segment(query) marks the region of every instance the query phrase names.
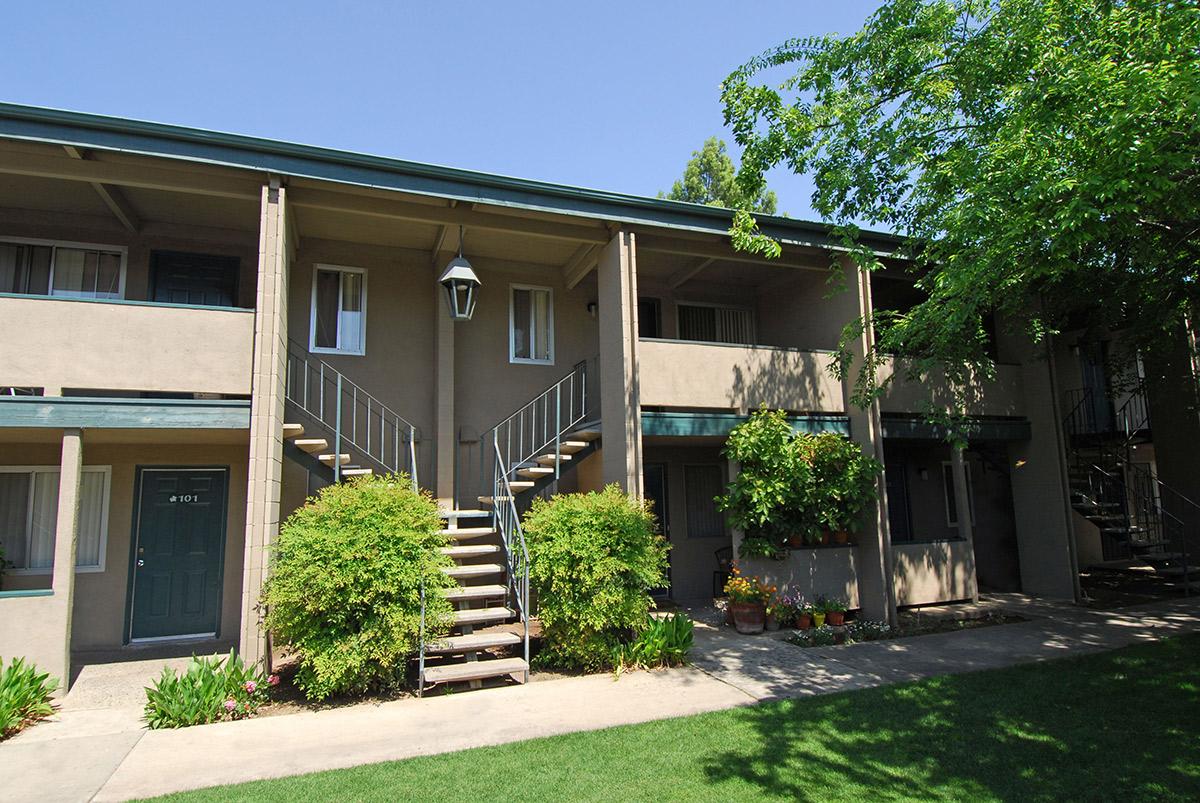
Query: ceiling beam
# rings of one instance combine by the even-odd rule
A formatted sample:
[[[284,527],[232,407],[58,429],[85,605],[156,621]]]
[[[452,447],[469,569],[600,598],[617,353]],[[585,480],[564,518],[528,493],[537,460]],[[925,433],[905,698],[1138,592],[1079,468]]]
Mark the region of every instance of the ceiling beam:
[[[117,163],[39,155],[24,153],[0,152],[0,173],[103,184],[206,195],[218,197],[258,200],[261,192],[262,181],[256,178],[223,176],[191,170],[185,170],[141,164]]]
[[[671,275],[668,279],[668,284],[672,289],[676,289],[688,281],[696,276],[716,260],[712,257],[700,257],[690,265],[683,268]]]
[[[568,290],[574,289],[590,271],[594,268],[598,261],[599,244],[585,244],[578,248],[562,269],[563,280]]]
[[[818,253],[810,257],[800,254],[787,254],[777,259],[769,259],[758,255],[736,250],[730,243],[717,241],[706,241],[658,235],[639,234],[637,238],[638,249],[642,252],[647,251],[708,258],[719,261],[755,264],[777,267],[810,270],[827,270],[829,266],[829,256]]]
[[[464,205],[450,206],[423,204],[372,196],[343,193],[304,187],[290,189],[289,196],[291,203],[296,206],[328,211],[352,213],[388,219],[410,220],[423,223],[461,225],[474,229],[511,232],[546,238],[580,242],[605,243],[610,239],[602,227],[540,220],[473,210]]]
[[[131,232],[135,233],[142,227],[140,217],[122,193],[117,187],[98,182],[89,182],[93,188],[120,223]],[[85,153],[76,147],[69,145],[63,145],[64,149],[68,156],[81,161],[87,159]]]

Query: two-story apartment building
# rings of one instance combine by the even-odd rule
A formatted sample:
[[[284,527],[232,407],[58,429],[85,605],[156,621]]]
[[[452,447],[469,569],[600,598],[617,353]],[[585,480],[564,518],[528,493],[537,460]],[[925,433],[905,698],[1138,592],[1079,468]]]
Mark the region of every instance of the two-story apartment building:
[[[232,643],[254,660],[267,650],[256,606],[278,524],[315,488],[345,474],[406,470],[450,508],[478,509],[485,541],[502,506],[547,490],[593,489],[612,482],[655,499],[672,551],[669,593],[680,600],[713,596],[722,557],[738,541],[712,503],[733,469],[720,453],[728,431],[761,403],[788,411],[797,429],[842,432],[887,465],[880,502],[854,544],[796,550],[785,561],[756,568],[805,593],[838,594],[875,619],[900,606],[970,599],[983,587],[1073,598],[1078,564],[1052,365],[1017,336],[997,333],[998,380],[977,387],[971,448],[957,456],[921,415],[942,393],[935,383],[898,382],[878,404],[859,410],[826,368],[843,325],[876,305],[902,304],[914,290],[901,269],[869,276],[843,257],[821,224],[767,217],[760,225],[784,247],[777,261],[737,252],[728,243],[728,211],[200,130],[12,105],[0,107],[0,484],[0,538],[10,565],[0,586],[0,656],[25,655],[55,674],[69,675],[70,655],[177,639]],[[452,321],[439,276],[460,251],[480,281],[471,320]],[[887,235],[870,235],[870,246],[888,255],[898,243]],[[840,291],[829,291],[830,260],[844,276]],[[491,567],[484,549],[461,565]]]

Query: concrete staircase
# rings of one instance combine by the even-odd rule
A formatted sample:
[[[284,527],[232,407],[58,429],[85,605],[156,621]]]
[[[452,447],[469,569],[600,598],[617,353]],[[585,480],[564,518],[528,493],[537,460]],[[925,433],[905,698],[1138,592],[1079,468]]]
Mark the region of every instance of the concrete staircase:
[[[469,688],[480,688],[486,679],[507,678],[524,683],[529,675],[527,630],[519,612],[510,603],[513,590],[508,580],[508,566],[503,545],[497,542],[499,534],[492,523],[492,512],[484,510],[443,510],[444,533],[452,544],[441,551],[455,560],[455,565],[443,570],[459,584],[445,595],[455,609],[451,635],[438,640],[423,643],[419,661],[419,694],[436,684],[467,683]],[[503,653],[523,649],[523,655],[513,657]]]

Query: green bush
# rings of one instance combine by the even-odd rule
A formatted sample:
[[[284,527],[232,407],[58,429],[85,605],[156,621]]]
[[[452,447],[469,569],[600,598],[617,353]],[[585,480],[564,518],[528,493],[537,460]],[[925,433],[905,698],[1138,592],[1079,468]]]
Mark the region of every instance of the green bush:
[[[614,650],[613,661],[617,673],[629,668],[655,668],[684,664],[693,644],[693,622],[687,615],[677,612],[669,616],[659,618],[649,617],[642,630],[632,642],[620,645]]]
[[[615,484],[597,493],[557,495],[549,501],[535,499],[524,523],[531,560],[530,578],[537,597],[545,641],[537,660],[542,665],[593,671],[610,667],[615,649],[645,624],[652,602],[647,590],[665,585],[667,543],[657,532],[656,523],[648,504],[625,493]]]
[[[446,545],[436,504],[427,493],[415,493],[405,475],[359,477],[349,482],[327,487],[286,520],[274,545],[271,572],[263,593],[266,626],[301,658],[295,682],[310,700],[324,699],[334,694],[391,689],[403,684],[407,660],[419,647],[420,592],[423,582],[427,590],[427,633],[433,637],[447,632],[453,612],[439,589],[455,585],[440,569],[453,563],[437,549]]]
[[[51,694],[58,688],[58,681],[50,677],[48,673],[39,673],[32,664],[28,664],[21,658],[15,658],[6,668],[0,660],[0,741],[14,734],[27,725],[52,714]]]
[[[820,526],[831,531],[847,530],[853,532],[860,530],[865,509],[877,499],[877,479],[883,467],[874,459],[866,455],[858,444],[833,433],[801,436],[798,441],[802,454],[811,467],[813,488],[809,498],[811,507],[815,512]]]
[[[268,688],[275,680],[274,676],[269,679],[254,665],[247,666],[232,650],[228,656],[193,657],[181,675],[167,665],[153,686],[146,688],[147,702],[144,708],[144,716],[150,729],[177,728],[252,716],[267,699]]]

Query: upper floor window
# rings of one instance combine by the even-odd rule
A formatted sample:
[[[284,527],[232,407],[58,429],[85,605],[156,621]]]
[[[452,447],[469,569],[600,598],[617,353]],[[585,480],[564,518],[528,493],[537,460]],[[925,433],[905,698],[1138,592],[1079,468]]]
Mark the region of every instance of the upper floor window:
[[[317,264],[315,268],[312,295],[312,308],[310,334],[310,351],[317,353],[334,353],[354,355],[365,355],[366,275],[365,269]]]
[[[0,292],[85,298],[118,299],[123,297],[125,273],[125,250],[118,247],[19,239],[0,240]]]
[[[60,468],[53,466],[0,467],[0,543],[13,571],[22,574],[49,574],[53,567],[56,536]],[[106,466],[88,466],[83,468],[81,478],[76,567],[81,570],[104,571],[110,480],[110,469]]]
[[[677,303],[679,331],[679,339],[684,340],[750,345],[755,343],[755,322],[752,309],[711,304],[687,303]]]
[[[518,363],[554,364],[553,322],[553,298],[551,288],[520,285],[510,285],[510,362]]]

